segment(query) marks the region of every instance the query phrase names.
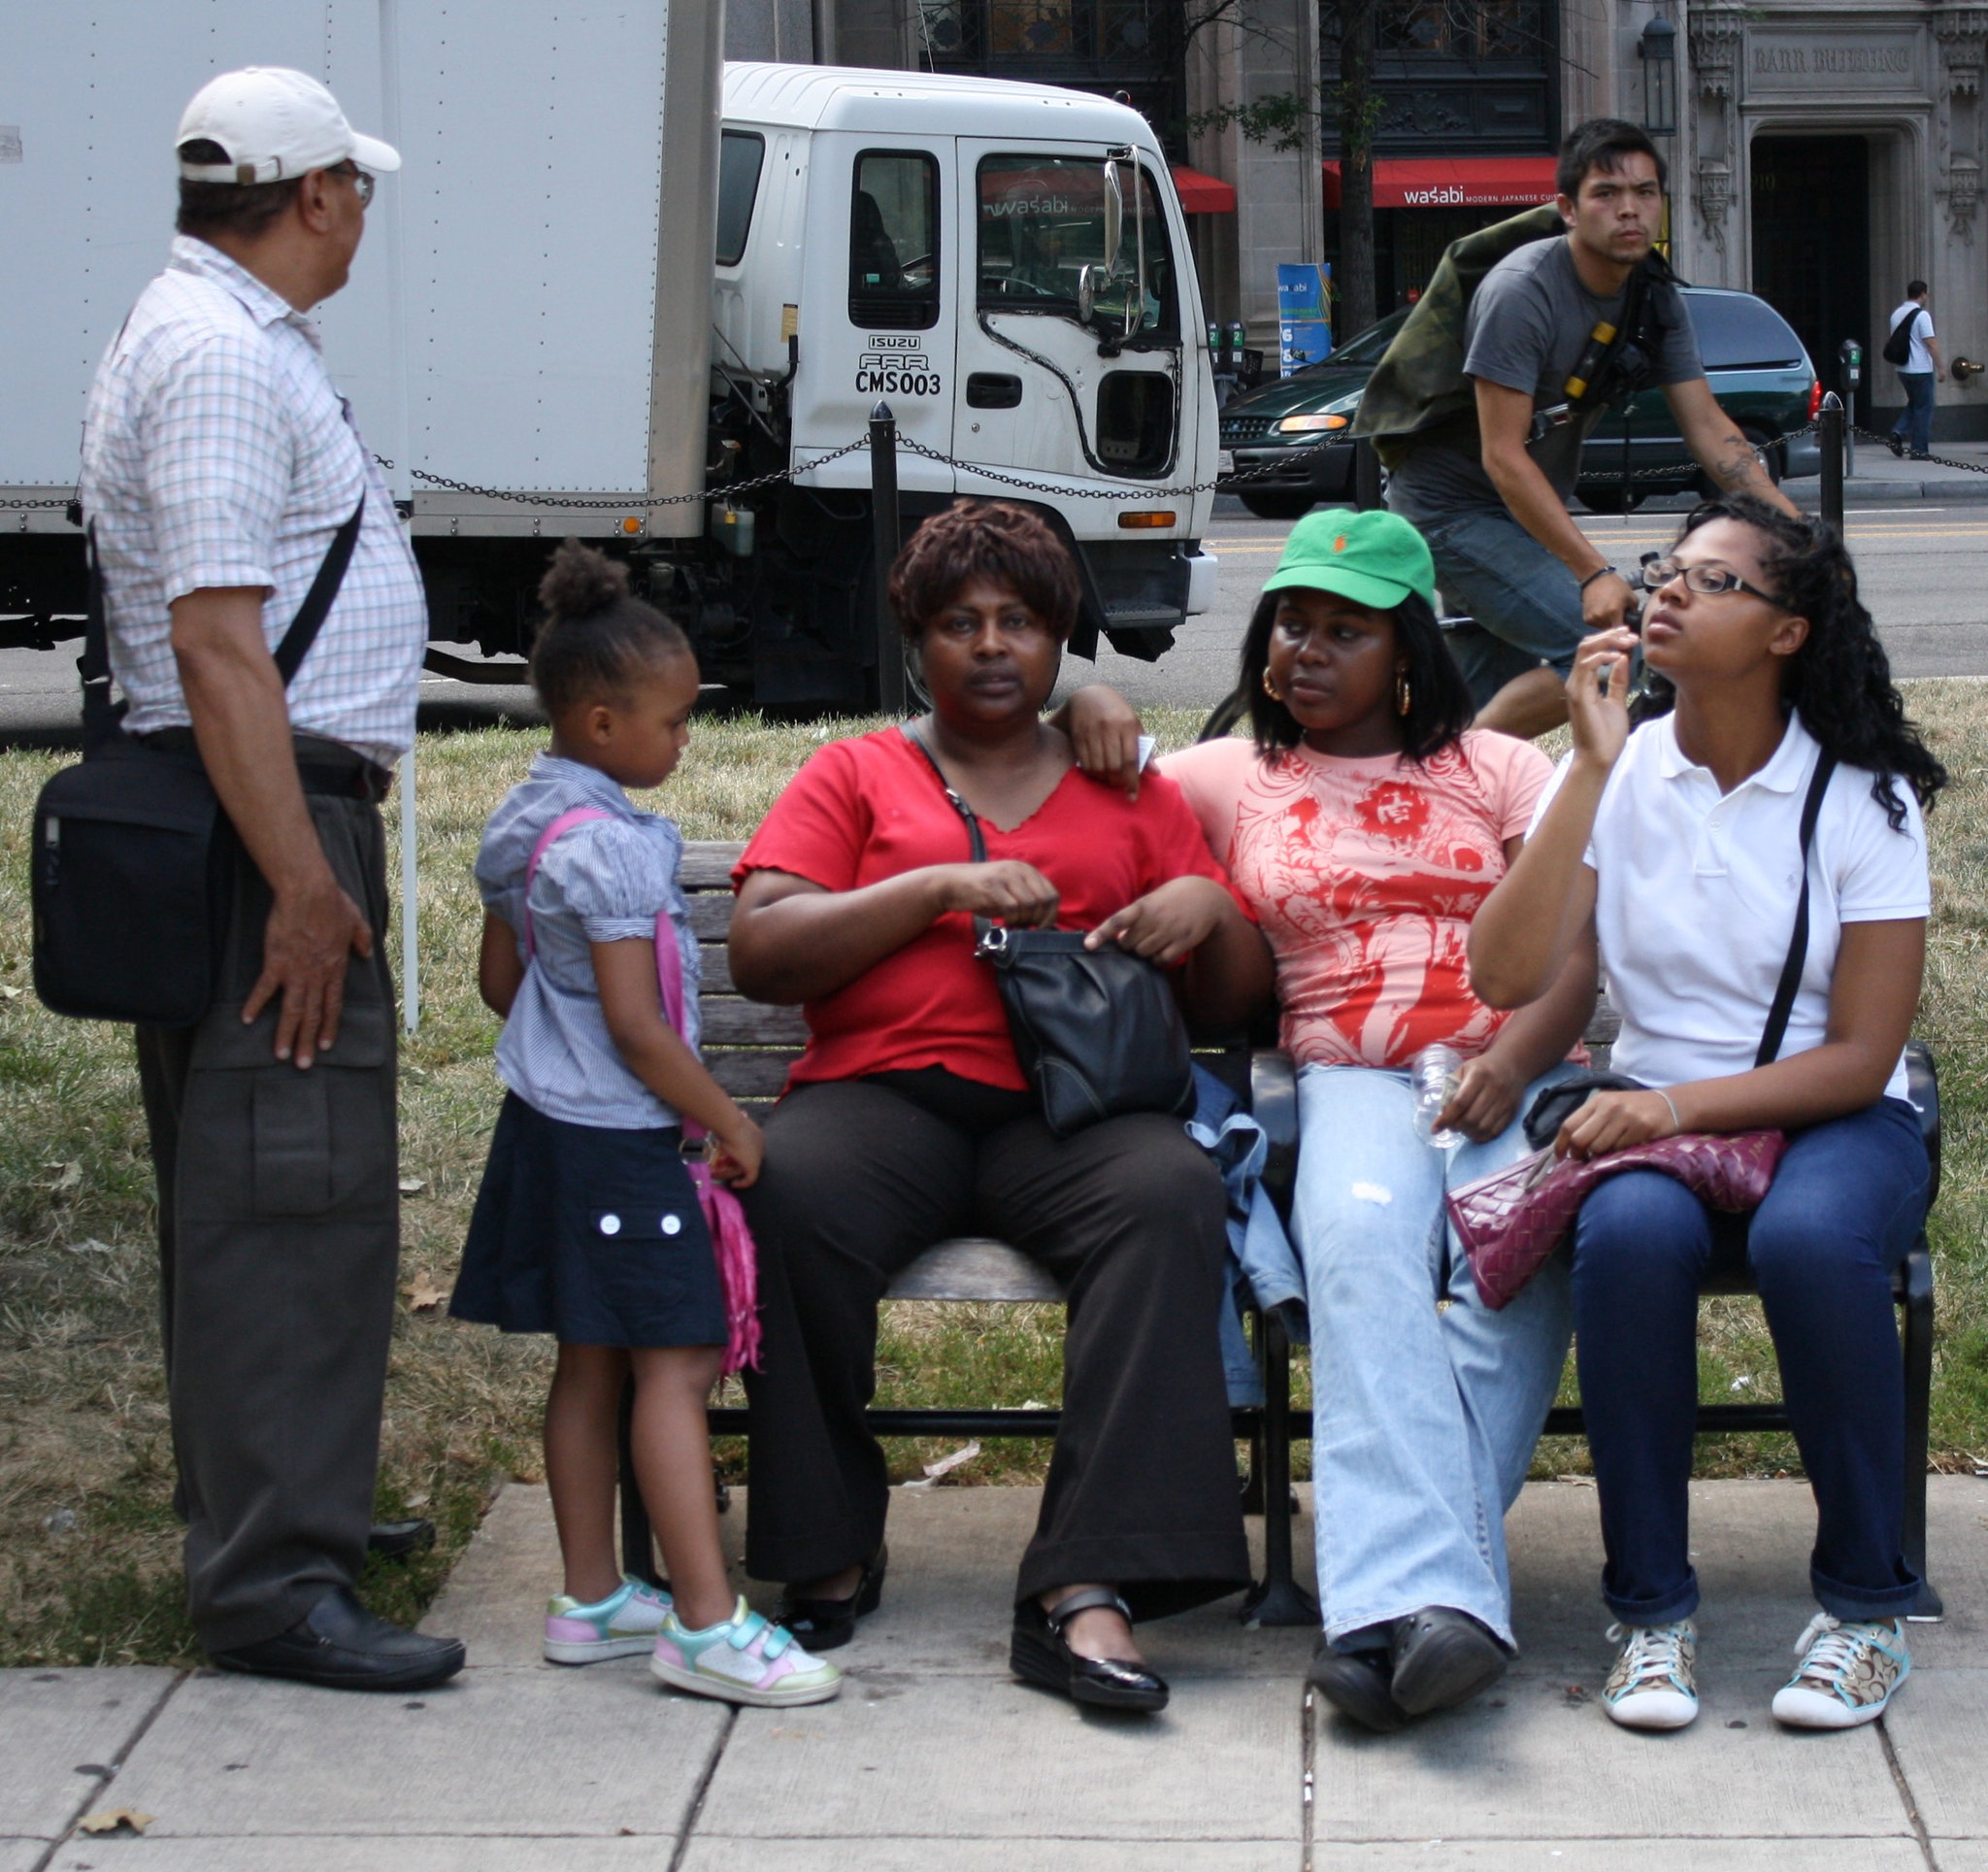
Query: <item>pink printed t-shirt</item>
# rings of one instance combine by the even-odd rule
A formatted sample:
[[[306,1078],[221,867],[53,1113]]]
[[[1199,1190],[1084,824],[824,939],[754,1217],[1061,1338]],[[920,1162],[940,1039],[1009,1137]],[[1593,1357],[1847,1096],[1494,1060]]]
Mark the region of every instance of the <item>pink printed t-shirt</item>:
[[[1167,755],[1160,769],[1179,786],[1235,887],[1255,911],[1276,956],[1284,1046],[1300,1064],[1404,1068],[1424,1046],[1445,1041],[1468,1057],[1486,1050],[1506,1017],[1482,1005],[1469,987],[1466,949],[1471,919],[1506,871],[1505,841],[1523,836],[1553,766],[1531,743],[1474,729],[1422,764],[1395,755],[1361,758],[1329,757],[1300,746],[1266,763],[1249,740],[1230,737]]]

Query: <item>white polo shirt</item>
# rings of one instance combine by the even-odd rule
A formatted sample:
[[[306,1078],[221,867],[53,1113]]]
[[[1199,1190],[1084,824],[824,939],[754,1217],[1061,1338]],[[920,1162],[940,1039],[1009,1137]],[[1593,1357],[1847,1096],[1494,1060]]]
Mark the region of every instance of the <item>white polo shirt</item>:
[[[1791,941],[1801,883],[1799,820],[1820,748],[1795,715],[1768,765],[1722,797],[1710,770],[1689,763],[1669,715],[1635,730],[1604,789],[1585,861],[1597,874],[1597,924],[1601,957],[1622,1023],[1611,1068],[1658,1087],[1750,1071]],[[1827,786],[1811,850],[1809,932],[1806,963],[1779,1057],[1787,1057],[1822,1044],[1842,923],[1925,919],[1931,907],[1922,814],[1905,781],[1893,782],[1905,815],[1904,830],[1892,831],[1867,771],[1839,765]],[[1542,795],[1532,821],[1536,829],[1563,781],[1571,755]],[[1885,1092],[1904,1098],[1906,1083],[1903,1055]]]

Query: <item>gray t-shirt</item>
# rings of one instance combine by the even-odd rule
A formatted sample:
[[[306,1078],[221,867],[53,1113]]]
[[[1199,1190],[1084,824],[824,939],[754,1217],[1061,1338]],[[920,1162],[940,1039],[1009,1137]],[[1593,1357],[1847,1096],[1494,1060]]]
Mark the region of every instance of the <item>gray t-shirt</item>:
[[[1533,395],[1536,412],[1567,403],[1565,385],[1598,321],[1618,322],[1627,293],[1599,298],[1582,285],[1565,237],[1534,242],[1509,254],[1485,275],[1466,310],[1466,375]],[[1413,521],[1433,522],[1469,508],[1506,507],[1482,464],[1474,420],[1464,420],[1417,445],[1390,477],[1388,503]],[[1664,327],[1653,382],[1665,385],[1704,376],[1689,314],[1673,285],[1656,284],[1656,312]],[[1581,442],[1604,414],[1600,406],[1551,430],[1530,446],[1530,454],[1562,499],[1571,494],[1577,475]]]

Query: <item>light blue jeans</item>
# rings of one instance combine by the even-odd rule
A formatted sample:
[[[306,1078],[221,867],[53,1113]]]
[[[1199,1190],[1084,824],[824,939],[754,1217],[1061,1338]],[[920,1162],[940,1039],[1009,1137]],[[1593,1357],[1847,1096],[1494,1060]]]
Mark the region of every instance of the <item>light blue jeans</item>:
[[[1356,1067],[1306,1067],[1299,1077],[1300,1143],[1293,1222],[1307,1280],[1312,1335],[1316,1562],[1325,1634],[1335,1644],[1431,1605],[1466,1612],[1514,1650],[1503,1520],[1522,1485],[1564,1364],[1573,1320],[1567,1256],[1559,1254],[1502,1312],[1485,1309],[1442,1208],[1445,1191],[1510,1163],[1528,1151],[1520,1120],[1539,1090],[1571,1070],[1559,1066],[1527,1088],[1510,1127],[1497,1139],[1440,1152],[1415,1136],[1408,1073]]]

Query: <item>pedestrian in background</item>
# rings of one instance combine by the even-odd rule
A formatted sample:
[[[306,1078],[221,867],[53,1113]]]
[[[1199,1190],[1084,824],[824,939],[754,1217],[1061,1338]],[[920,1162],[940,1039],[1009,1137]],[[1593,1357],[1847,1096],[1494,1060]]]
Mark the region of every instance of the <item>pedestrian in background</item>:
[[[1908,444],[1912,460],[1929,458],[1936,383],[1945,381],[1945,369],[1927,301],[1930,287],[1922,279],[1908,282],[1905,299],[1890,314],[1889,326],[1892,340],[1896,340],[1904,326],[1906,345],[1904,360],[1895,367],[1906,402],[1885,439],[1894,456],[1903,456]],[[1885,351],[1889,356],[1894,347],[1889,340]]]
[[[410,747],[427,625],[421,579],[382,481],[325,370],[307,312],[346,284],[378,172],[401,166],[391,147],[354,134],[325,86],[295,71],[253,68],[217,77],[195,96],[179,126],[179,236],[100,365],[87,409],[81,487],[104,583],[112,670],[128,702],[122,731],[170,749],[196,750],[236,837],[215,1000],[195,1027],[137,1029],[138,1062],[158,1187],[164,1343],[192,1621],[216,1666],[353,1688],[414,1689],[452,1676],[465,1660],[461,1645],[406,1631],[369,1613],[352,1591],[369,1543],[399,1246],[394,991],[384,953],[387,908],[381,801],[394,761]],[[337,591],[287,690],[272,654],[321,575]]]

